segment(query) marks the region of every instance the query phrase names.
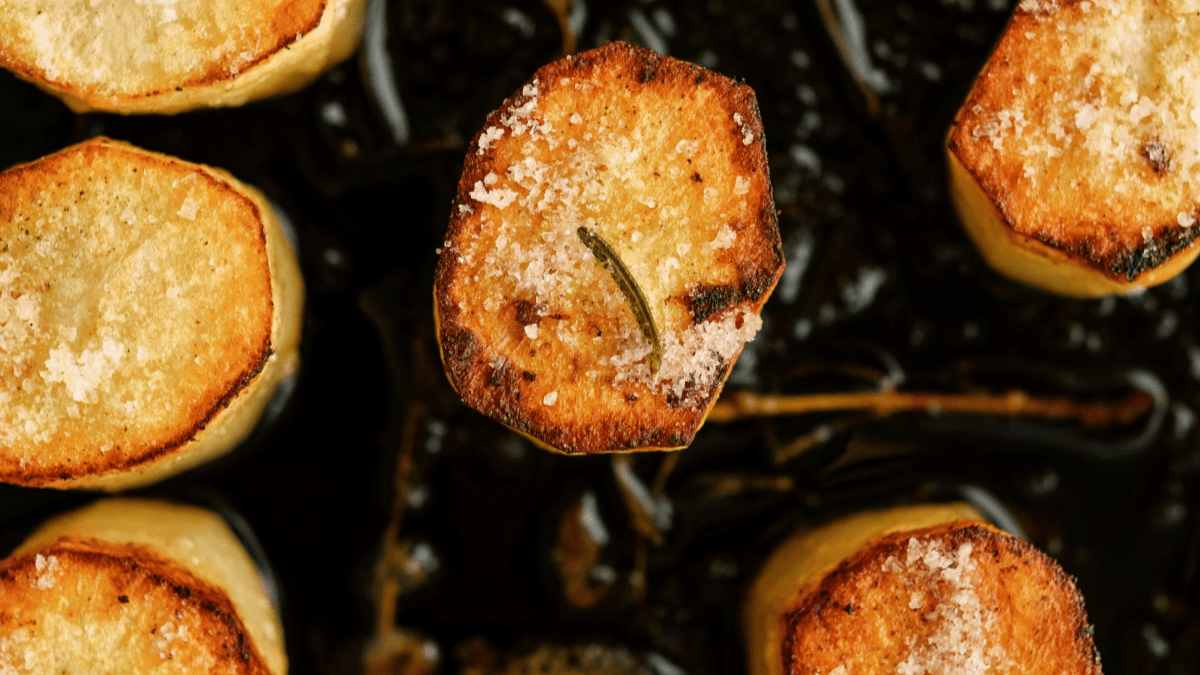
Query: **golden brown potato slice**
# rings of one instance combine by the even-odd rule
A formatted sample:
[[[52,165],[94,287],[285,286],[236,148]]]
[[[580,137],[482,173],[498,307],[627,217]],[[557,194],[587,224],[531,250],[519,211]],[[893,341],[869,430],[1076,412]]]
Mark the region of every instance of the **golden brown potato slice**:
[[[222,518],[206,510],[152,500],[108,500],[49,521],[0,565],[0,671],[9,675],[39,675],[47,673],[109,673],[148,674],[239,673],[261,675],[285,675],[287,668],[281,621],[252,560]]]
[[[1101,669],[1080,594],[1059,565],[1024,541],[979,521],[979,514],[965,504],[907,506],[855,515],[794,534],[771,555],[747,594],[744,617],[747,636],[750,675],[878,675],[940,673],[986,673],[998,675],[1099,675]]]
[[[0,64],[59,98],[77,112],[93,110],[122,113],[176,113],[196,108],[236,106],[251,100],[300,89],[330,65],[347,58],[354,50],[362,29],[365,0],[176,0],[147,2],[143,0],[60,0],[52,3],[33,0],[6,0],[0,3]]]
[[[436,273],[435,302],[443,360],[452,384],[469,405],[552,448],[568,453],[677,448],[689,444],[720,390],[733,361],[762,324],[758,315],[784,265],[771,190],[761,123],[753,90],[707,70],[619,42],[549,64],[490,117],[470,146]]]
[[[220,171],[100,138],[0,174],[0,481],[34,486],[120,488],[148,484],[228,451],[251,431],[280,381],[296,370],[303,288],[295,257],[270,206],[259,193]]]
[[[1014,279],[1063,295],[1093,297],[1135,290],[1166,281],[1190,264],[1200,250],[1195,243],[1200,206],[1200,67],[1192,48],[1200,38],[1200,16],[1177,1],[1081,2],[1023,1],[950,129],[948,145],[952,194],[961,217],[988,264]]]

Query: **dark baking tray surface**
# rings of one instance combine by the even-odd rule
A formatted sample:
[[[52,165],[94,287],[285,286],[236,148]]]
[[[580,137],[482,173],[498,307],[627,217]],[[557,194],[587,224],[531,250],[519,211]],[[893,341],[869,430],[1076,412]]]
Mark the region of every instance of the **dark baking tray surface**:
[[[146,492],[188,498],[218,496],[248,520],[281,578],[292,673],[355,673],[361,649],[382,620],[438,647],[442,672],[455,672],[484,653],[511,654],[553,643],[627,649],[660,673],[738,673],[744,670],[737,620],[742,592],[763,557],[790,527],[866,506],[987,494],[1016,527],[1079,579],[1107,673],[1191,673],[1200,667],[1197,491],[1200,361],[1193,287],[1200,284],[1200,266],[1141,295],[1095,301],[1061,300],[1011,283],[987,269],[960,229],[947,200],[942,143],[948,124],[1012,9],[1012,0],[825,2],[846,21],[858,17],[870,81],[844,61],[816,2],[587,2],[578,49],[620,39],[651,46],[748,82],[759,94],[788,269],[765,311],[765,327],[734,370],[726,392],[800,393],[872,390],[886,377],[902,391],[1024,393],[1113,402],[1134,390],[1148,394],[1150,413],[1107,431],[1010,414],[956,415],[929,410],[891,415],[848,413],[707,424],[692,447],[678,454],[572,458],[548,454],[460,404],[441,373],[430,312],[432,271],[466,145],[491,110],[564,47],[558,21],[546,3],[391,0],[381,48],[338,67],[298,94],[237,109],[161,117],[75,115],[31,86],[0,73],[0,166],[27,161],[98,133],[225,169],[265,191],[295,224],[308,291],[302,376],[286,410],[227,460]],[[91,496],[5,487],[0,490],[0,544],[11,548],[38,519]],[[598,551],[561,553],[583,503],[610,535]],[[587,553],[595,557],[590,581],[568,587],[562,560]],[[406,115],[403,130],[379,102],[387,66]],[[657,501],[648,521],[626,499],[630,479],[648,486]],[[379,601],[376,560],[391,551],[384,576],[399,583],[395,604]]]

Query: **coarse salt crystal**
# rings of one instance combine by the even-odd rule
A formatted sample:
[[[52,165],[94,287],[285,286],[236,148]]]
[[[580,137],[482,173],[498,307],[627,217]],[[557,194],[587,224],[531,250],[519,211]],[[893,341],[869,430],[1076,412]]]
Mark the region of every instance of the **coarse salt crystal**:
[[[539,327],[536,323],[524,326],[524,332],[527,337],[531,339],[536,339],[539,334]]]
[[[716,237],[708,244],[714,250],[721,250],[729,248],[735,243],[737,237],[736,233],[729,225],[725,225],[718,233]]]
[[[699,147],[698,141],[685,139],[679,141],[674,148],[675,153],[691,155],[697,151]]]
[[[472,191],[469,196],[482,203],[490,204],[500,209],[504,209],[516,199],[518,195],[515,191],[507,189],[499,189],[488,191],[484,186],[483,181],[476,181]]]
[[[504,135],[505,131],[503,127],[492,126],[487,129],[480,137],[478,145],[478,151],[480,155],[494,142],[498,140]]]
[[[35,558],[35,567],[38,573],[34,586],[40,590],[44,590],[54,587],[56,580],[55,573],[58,567],[58,559],[52,555],[45,557],[38,553]]]
[[[180,216],[188,220],[195,220],[199,207],[199,203],[189,196],[184,201],[177,213]]]
[[[552,391],[545,395],[543,399],[543,404],[547,406],[553,406],[556,402],[558,398],[558,391]]]

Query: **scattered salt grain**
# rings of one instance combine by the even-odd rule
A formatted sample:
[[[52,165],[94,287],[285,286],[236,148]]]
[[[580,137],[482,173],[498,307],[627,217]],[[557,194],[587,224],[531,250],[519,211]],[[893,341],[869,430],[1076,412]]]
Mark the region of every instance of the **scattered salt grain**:
[[[57,557],[52,555],[48,556],[37,554],[35,557],[35,569],[38,573],[33,585],[40,590],[44,590],[52,588],[58,579],[56,575],[59,565]]]
[[[977,567],[972,557],[973,545],[965,542],[952,551],[943,541],[934,538],[924,539],[913,537],[907,541],[902,563],[890,555],[881,566],[884,573],[902,575],[904,585],[936,588],[933,609],[923,614],[921,620],[935,623],[932,635],[923,641],[913,641],[906,657],[897,667],[896,672],[902,675],[925,675],[929,673],[954,673],[962,675],[982,675],[990,671],[993,664],[1006,662],[1007,656],[999,645],[989,645],[988,634],[995,620],[995,614],[981,603],[975,588]],[[926,606],[926,596],[920,592],[912,592],[908,605],[912,611],[923,611]]]
[[[512,203],[518,196],[516,192],[512,190],[503,188],[490,191],[485,188],[483,181],[476,181],[469,196],[474,199],[480,202],[492,205],[499,209],[504,209]]]
[[[487,129],[480,137],[478,145],[478,153],[482,154],[490,147],[492,143],[503,137],[505,129],[496,126],[492,126]]]
[[[194,221],[198,212],[199,207],[199,203],[189,196],[184,201],[177,213],[180,217]]]
[[[552,391],[545,395],[543,399],[543,404],[547,406],[553,406],[556,402],[558,398],[558,391]]]
[[[724,225],[713,240],[709,242],[710,248],[714,250],[723,250],[732,247],[735,242],[737,237],[736,232],[728,225]]]
[[[536,339],[539,334],[539,327],[536,323],[524,326],[524,332],[527,337],[531,339]]]

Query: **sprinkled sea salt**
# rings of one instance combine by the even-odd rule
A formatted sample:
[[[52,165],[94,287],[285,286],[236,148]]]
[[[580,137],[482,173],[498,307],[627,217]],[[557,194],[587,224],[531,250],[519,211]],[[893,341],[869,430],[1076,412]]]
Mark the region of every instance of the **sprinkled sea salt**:
[[[919,591],[911,592],[908,609],[922,614],[922,622],[934,623],[933,635],[923,640],[911,640],[907,656],[896,668],[899,675],[926,675],[930,673],[953,673],[957,675],[984,675],[996,664],[1004,663],[1007,657],[1000,645],[989,645],[988,635],[995,620],[995,614],[982,604],[976,591],[977,566],[972,557],[973,543],[964,543],[952,549],[939,539],[914,537],[907,540],[902,561],[891,555],[881,565],[881,573],[902,575],[905,585],[937,589],[931,598]]]

